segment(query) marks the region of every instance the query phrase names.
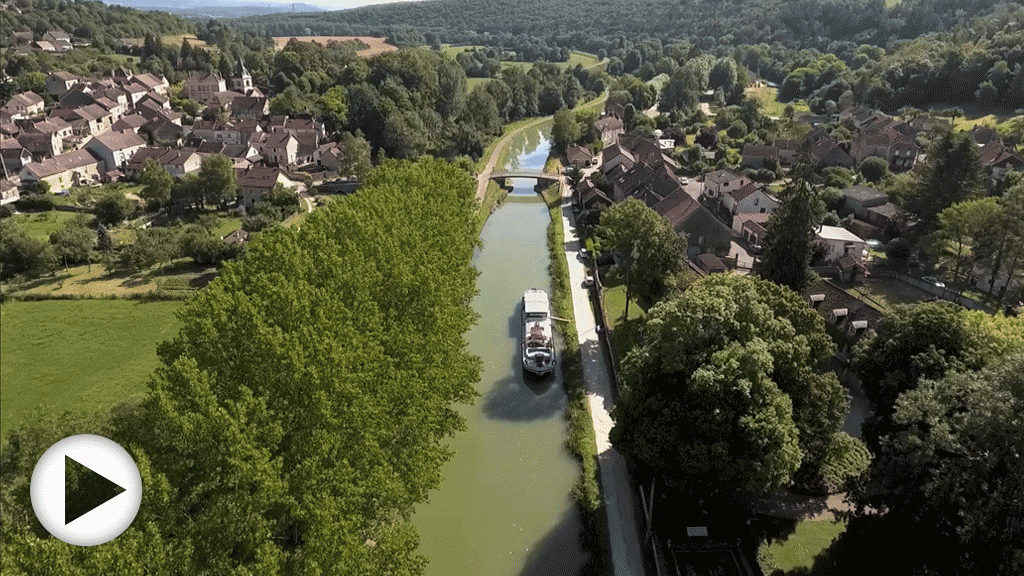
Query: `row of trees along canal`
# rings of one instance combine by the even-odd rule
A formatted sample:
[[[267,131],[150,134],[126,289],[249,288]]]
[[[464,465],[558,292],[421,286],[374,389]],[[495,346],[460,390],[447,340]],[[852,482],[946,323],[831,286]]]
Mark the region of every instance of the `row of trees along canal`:
[[[367,574],[418,574],[426,562],[416,551],[418,536],[410,521],[412,510],[441,480],[441,465],[453,455],[442,441],[465,426],[453,404],[472,402],[480,370],[480,360],[468,352],[465,334],[476,318],[470,306],[477,274],[470,263],[475,245],[474,184],[464,170],[442,160],[386,161],[369,176],[360,191],[310,215],[301,230],[279,227],[261,233],[244,257],[226,264],[218,278],[181,308],[183,327],[175,338],[158,346],[161,362],[141,403],[121,406],[108,413],[36,420],[10,432],[2,453],[2,573],[39,575],[41,566],[59,574]],[[29,509],[28,483],[35,461],[50,444],[71,433],[105,434],[127,448],[140,467],[146,491],[138,517],[123,535],[103,547],[73,547],[48,536]]]

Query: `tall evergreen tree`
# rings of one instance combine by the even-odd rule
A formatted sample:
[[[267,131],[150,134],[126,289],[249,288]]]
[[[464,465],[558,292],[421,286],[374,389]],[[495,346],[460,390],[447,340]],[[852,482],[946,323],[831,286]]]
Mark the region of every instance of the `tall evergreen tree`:
[[[800,159],[790,172],[791,180],[783,192],[781,205],[770,217],[767,225],[765,239],[765,257],[762,272],[764,278],[797,291],[804,287],[808,279],[816,229],[824,214],[825,206],[812,181],[813,173],[808,151],[805,146]]]
[[[946,131],[930,148],[923,175],[916,188],[912,189],[909,197],[905,199],[906,208],[918,220],[913,233],[918,236],[932,233],[938,226],[938,215],[949,206],[981,195],[984,190],[986,175],[978,153],[978,146],[967,132]]]

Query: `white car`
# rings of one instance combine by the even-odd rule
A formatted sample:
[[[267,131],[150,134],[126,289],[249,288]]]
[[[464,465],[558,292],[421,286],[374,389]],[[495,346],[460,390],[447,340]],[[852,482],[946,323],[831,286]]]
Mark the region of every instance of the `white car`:
[[[589,273],[585,276],[582,286],[585,288],[589,288],[593,286],[594,286],[594,280],[593,276]]]
[[[934,286],[941,288],[945,288],[945,284],[933,276],[927,276],[922,278],[922,281],[932,284]]]
[[[684,186],[688,185],[689,183],[689,181],[687,177],[681,177],[680,179],[680,183]]]

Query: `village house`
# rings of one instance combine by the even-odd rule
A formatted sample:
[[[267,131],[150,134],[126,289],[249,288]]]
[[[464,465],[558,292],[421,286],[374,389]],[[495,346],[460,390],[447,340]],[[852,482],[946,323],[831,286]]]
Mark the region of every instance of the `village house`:
[[[228,121],[210,120],[196,120],[192,127],[192,132],[193,138],[203,141],[214,141],[232,144],[238,144],[243,142],[242,136],[234,123]]]
[[[779,150],[779,163],[783,166],[791,166],[795,160],[800,148],[800,144],[797,140],[778,138],[773,141],[773,146]]]
[[[0,159],[2,159],[4,179],[9,178],[13,175],[17,174],[25,165],[33,161],[31,153],[26,149],[15,139],[4,139],[0,141]]]
[[[732,231],[738,235],[751,245],[759,245],[761,240],[764,236],[767,224],[771,214],[767,213],[742,213],[734,216],[732,223]]]
[[[132,178],[140,177],[147,159],[153,159],[166,169],[171,176],[180,179],[189,173],[195,172],[200,169],[202,157],[193,149],[186,148],[182,149],[177,149],[162,147],[142,147],[132,156],[125,166],[125,172]]]
[[[185,81],[185,95],[190,99],[202,103],[206,103],[215,99],[217,93],[226,91],[226,82],[219,74],[206,72],[192,72]]]
[[[181,115],[174,111],[163,107],[154,101],[144,97],[140,102],[135,111],[151,121],[166,121],[181,126]]]
[[[851,148],[851,155],[858,166],[869,157],[876,157],[881,158],[889,164],[890,169],[896,171],[913,169],[919,151],[918,146],[902,134],[894,130],[886,130],[878,132],[860,132],[854,137]]]
[[[40,162],[31,162],[23,167],[20,174],[23,184],[30,185],[40,181],[48,182],[53,193],[66,190],[73,186],[80,186],[98,183],[104,170],[104,162],[87,150],[83,149],[58,155]]]
[[[94,137],[86,143],[85,148],[91,151],[104,160],[108,171],[122,168],[137,151],[146,145],[145,141],[134,132],[130,131],[122,132],[110,131]]]
[[[344,153],[339,144],[335,142],[328,142],[318,147],[314,155],[314,162],[319,166],[326,170],[337,170],[344,164]]]
[[[159,76],[149,73],[142,73],[134,76],[133,81],[140,84],[145,87],[147,91],[166,97],[169,87],[169,82],[163,75]]]
[[[626,171],[633,167],[636,161],[632,153],[620,144],[614,143],[602,149],[602,159],[601,170],[608,180],[612,181]]]
[[[606,146],[613,144],[617,141],[618,136],[624,133],[624,125],[620,116],[612,113],[603,116],[594,122],[594,127],[600,135],[603,145]]]
[[[574,202],[579,210],[601,210],[612,205],[611,199],[601,190],[596,187],[588,177],[580,182],[574,194]]]
[[[145,117],[138,113],[134,113],[123,117],[116,122],[111,127],[111,131],[131,131],[137,133],[141,127],[149,122]]]
[[[45,106],[45,102],[43,98],[34,92],[28,91],[12,96],[9,101],[3,107],[14,116],[26,117],[42,113]]]
[[[864,301],[850,294],[830,281],[823,279],[806,289],[803,294],[806,303],[825,320],[826,331],[836,343],[835,359],[836,363],[833,367],[844,381],[850,383],[850,378],[845,373],[853,347],[863,338],[873,331],[883,316],[883,312]]]
[[[1009,171],[1024,172],[1024,159],[1011,148],[999,142],[989,142],[981,147],[979,151],[980,159],[983,165],[987,167],[990,172],[993,182],[997,182],[1001,180],[1005,172]]]
[[[766,160],[778,166],[780,161],[780,153],[779,149],[773,146],[768,146],[749,144],[744,144],[742,151],[742,155],[741,166],[756,169],[765,168]]]
[[[705,174],[702,194],[713,199],[720,199],[730,191],[738,189],[751,183],[751,179],[746,176],[730,169],[725,169]]]
[[[883,236],[884,231],[895,221],[898,210],[896,206],[889,201],[888,195],[873,188],[858,185],[846,188],[840,191],[844,198],[844,214],[853,213],[855,217],[851,227],[853,231],[859,235],[873,238]]]
[[[260,152],[267,161],[269,163],[285,167],[290,167],[294,165],[296,161],[298,150],[298,140],[289,133],[275,133],[271,134],[267,134],[266,138],[259,146]]]
[[[54,133],[23,132],[16,138],[20,145],[30,152],[33,161],[40,162],[45,159],[57,156],[62,150],[62,140]]]
[[[853,169],[856,164],[854,159],[843,147],[839,142],[826,135],[813,144],[810,153],[811,157],[817,164],[828,167],[843,167]]]
[[[721,258],[711,253],[705,253],[703,254],[699,254],[692,259],[704,275],[727,272],[728,268]]]
[[[980,146],[984,146],[988,144],[1001,143],[1001,140],[996,130],[990,126],[982,125],[974,125],[970,131],[970,135],[975,142]]]
[[[863,239],[842,227],[821,225],[816,232],[816,242],[822,246],[823,263],[833,265],[840,264],[840,260],[850,257],[858,263],[862,261],[866,253],[866,243]]]
[[[181,146],[184,134],[182,126],[163,119],[155,119],[149,121],[138,129],[138,133],[149,141],[152,145],[171,146]]]
[[[589,167],[593,162],[594,156],[588,148],[577,145],[567,149],[566,154],[567,159],[570,164],[579,168]]]
[[[71,89],[71,87],[80,81],[79,77],[73,74],[63,71],[57,71],[46,77],[45,82],[46,92],[58,98],[62,96]]]
[[[725,209],[732,215],[757,213],[770,214],[774,212],[780,204],[780,200],[767,192],[764,187],[753,183],[749,183],[741,187],[730,191],[723,196],[722,203]]]
[[[246,170],[239,172],[237,182],[241,195],[239,206],[248,209],[253,207],[264,195],[268,193],[279,183],[286,187],[290,187],[294,185],[279,168],[259,167],[253,167]]]
[[[58,117],[51,117],[42,121],[34,122],[27,131],[41,133],[54,133],[62,143],[73,136],[73,129],[71,124]]]
[[[687,257],[692,258],[701,253],[728,251],[732,238],[731,231],[709,211],[692,198],[683,190],[679,190],[655,205],[653,209],[668,220],[676,233],[687,240]]]
[[[55,45],[49,41],[44,40],[40,40],[33,43],[33,47],[41,51],[52,53],[55,53],[59,51]]]
[[[139,100],[138,105],[156,109],[161,109],[165,111],[173,111],[168,97],[162,95],[154,92],[146,92]]]
[[[55,42],[59,41],[70,42],[71,39],[70,34],[60,29],[54,29],[46,32],[40,39],[51,42]]]
[[[265,97],[238,96],[233,99],[230,106],[230,113],[232,117],[238,119],[259,120],[265,115],[269,113],[269,99]]]

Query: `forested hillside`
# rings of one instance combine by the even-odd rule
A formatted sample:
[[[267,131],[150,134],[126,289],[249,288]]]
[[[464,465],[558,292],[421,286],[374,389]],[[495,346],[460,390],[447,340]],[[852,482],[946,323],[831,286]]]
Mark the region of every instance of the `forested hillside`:
[[[540,38],[551,44],[594,52],[621,47],[621,39],[686,39],[707,49],[717,44],[728,45],[777,41],[789,46],[826,48],[833,39],[885,46],[891,40],[913,38],[928,32],[954,29],[967,18],[987,14],[1001,4],[1001,0],[904,0],[887,9],[884,0],[801,0],[793,3],[785,0],[644,0],[636,2],[597,0],[581,3],[565,0],[526,0],[518,3],[499,0],[438,0],[423,2],[385,4],[318,14],[279,14],[244,19],[244,24],[263,27],[273,35],[296,35],[308,30],[318,34],[345,35],[356,34],[385,35],[399,42],[502,43],[519,34]]]
[[[32,31],[37,37],[52,29],[62,29],[75,38],[97,45],[113,47],[118,39],[128,37],[142,37],[149,33],[156,35],[185,33],[190,31],[191,26],[188,21],[181,17],[161,12],[147,12],[119,6],[109,6],[97,1],[37,0],[13,0],[0,11],[0,47],[11,46],[14,41],[14,32]]]

